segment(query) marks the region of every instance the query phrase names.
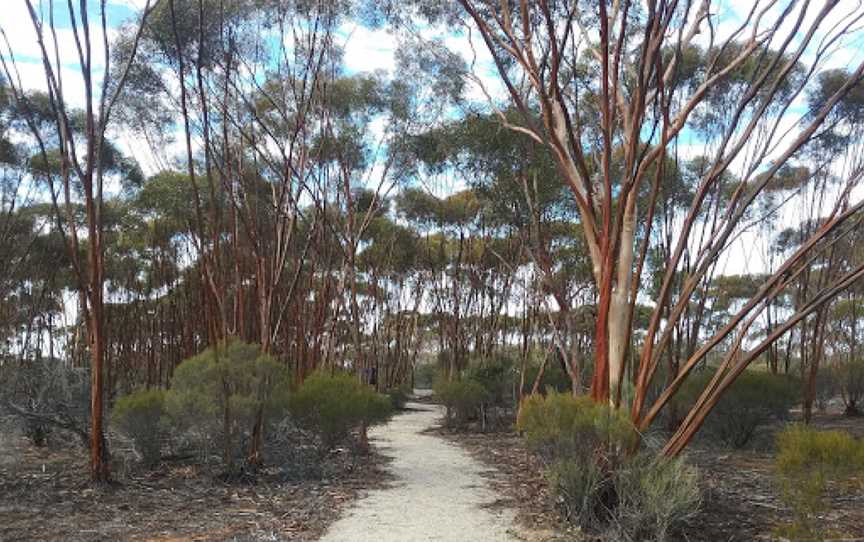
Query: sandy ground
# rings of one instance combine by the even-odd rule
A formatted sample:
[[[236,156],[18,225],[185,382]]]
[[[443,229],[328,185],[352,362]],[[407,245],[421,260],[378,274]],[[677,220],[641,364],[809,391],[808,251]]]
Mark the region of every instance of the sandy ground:
[[[482,474],[487,469],[460,448],[434,435],[422,434],[424,430],[434,425],[442,415],[442,409],[435,405],[410,403],[408,411],[396,417],[387,425],[370,431],[370,436],[383,453],[394,458],[389,468],[395,478],[391,487],[372,491],[346,512],[344,517],[332,525],[321,540],[325,542],[354,542],[485,541],[504,542],[524,540],[514,522],[515,513],[511,510],[492,510],[490,506],[497,497]]]

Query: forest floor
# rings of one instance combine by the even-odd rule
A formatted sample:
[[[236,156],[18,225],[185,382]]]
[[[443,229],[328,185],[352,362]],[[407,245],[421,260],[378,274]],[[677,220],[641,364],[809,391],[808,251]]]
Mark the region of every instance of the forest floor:
[[[114,484],[96,489],[87,481],[85,453],[73,447],[34,448],[16,434],[0,430],[0,540],[61,540],[74,542],[95,540],[176,541],[307,541],[344,542],[373,540],[377,542],[450,540],[546,542],[587,539],[563,525],[542,476],[542,464],[525,448],[523,440],[511,430],[482,433],[453,433],[440,427],[441,406],[413,403],[387,425],[370,430],[374,453],[355,461],[348,452],[334,454],[329,476],[319,480],[289,481],[275,470],[262,472],[255,484],[228,484],[193,462],[165,462],[155,471],[118,472]],[[705,500],[699,514],[676,539],[698,542],[771,540],[777,526],[789,520],[790,514],[779,499],[773,473],[772,443],[779,424],[761,428],[749,449],[732,451],[709,447],[697,441],[687,452],[687,461],[699,467]],[[847,483],[829,488],[830,504],[821,520],[841,540],[864,540],[864,495]],[[864,418],[847,418],[836,412],[815,415],[813,425],[820,429],[842,429],[864,438]]]
[[[388,479],[385,467],[386,458],[376,453],[356,460],[344,452],[332,458],[329,479],[290,481],[276,470],[263,470],[255,484],[223,483],[215,474],[192,462],[165,462],[155,471],[116,473],[116,481],[105,487],[93,487],[87,479],[86,452],[74,446],[34,448],[16,433],[0,431],[0,540],[79,541],[111,540],[154,541],[316,541],[326,527],[339,516],[344,507],[370,489],[385,485]]]
[[[703,504],[699,513],[678,536],[682,540],[697,542],[775,540],[775,528],[790,520],[790,513],[780,501],[774,476],[773,443],[774,435],[781,424],[761,428],[752,446],[743,450],[728,450],[709,447],[697,441],[686,453],[687,460],[699,469],[703,491]],[[473,457],[495,469],[487,471],[491,483],[500,496],[495,505],[515,509],[518,522],[530,530],[557,529],[558,536],[571,540],[582,539],[562,524],[542,476],[542,466],[537,458],[526,449],[523,439],[511,430],[484,433],[468,432],[452,432],[438,427],[434,432],[465,448]],[[820,522],[835,535],[831,539],[850,541],[864,541],[864,495],[851,484],[836,484],[829,487],[828,496],[830,502]],[[860,438],[864,436],[864,418],[848,418],[837,412],[815,414],[812,424],[817,429],[843,429]]]

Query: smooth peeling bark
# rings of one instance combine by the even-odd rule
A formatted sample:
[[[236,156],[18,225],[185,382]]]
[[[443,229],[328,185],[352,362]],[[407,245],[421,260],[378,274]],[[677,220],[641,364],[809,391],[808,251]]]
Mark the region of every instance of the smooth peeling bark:
[[[636,217],[635,190],[628,197],[619,243],[619,259],[617,263],[617,275],[610,302],[609,319],[609,380],[610,402],[615,409],[620,405],[621,387],[625,366],[625,357],[631,333],[630,304],[634,254]]]

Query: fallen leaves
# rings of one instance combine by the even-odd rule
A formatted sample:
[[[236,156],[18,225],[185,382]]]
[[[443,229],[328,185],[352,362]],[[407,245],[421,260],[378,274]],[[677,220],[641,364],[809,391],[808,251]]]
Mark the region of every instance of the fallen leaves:
[[[365,490],[385,483],[386,475],[381,466],[383,458],[375,453],[355,461],[344,454],[334,460],[346,463],[333,467],[325,480],[285,481],[277,469],[264,469],[255,485],[231,485],[219,481],[216,474],[198,465],[171,462],[152,472],[134,472],[105,487],[94,487],[87,481],[86,455],[77,449],[63,450],[33,449],[23,440],[3,435],[0,445],[0,540],[135,540],[146,541],[201,540],[313,540],[339,515],[342,508],[355,499]]]

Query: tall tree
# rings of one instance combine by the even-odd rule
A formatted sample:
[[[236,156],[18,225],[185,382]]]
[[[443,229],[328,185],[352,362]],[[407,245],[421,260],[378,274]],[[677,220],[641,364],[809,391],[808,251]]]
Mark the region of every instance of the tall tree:
[[[665,447],[666,454],[677,454],[689,441],[717,400],[749,363],[787,331],[864,274],[864,267],[857,267],[828,282],[768,337],[748,352],[741,352],[745,336],[768,302],[789,285],[788,276],[800,273],[814,253],[829,249],[831,237],[859,212],[864,202],[850,202],[850,190],[860,182],[862,170],[847,171],[827,216],[795,253],[775,268],[760,289],[682,364],[678,373],[654,403],[646,406],[646,394],[661,359],[697,288],[750,222],[757,198],[781,169],[802,159],[802,148],[824,134],[829,115],[843,112],[842,101],[861,84],[864,63],[850,72],[805,116],[793,114],[792,103],[812,86],[833,45],[847,38],[864,16],[864,9],[832,1],[815,8],[808,2],[755,2],[730,30],[722,26],[712,2],[651,1],[644,5],[631,2],[554,2],[458,0],[471,32],[478,32],[495,67],[508,105],[521,115],[516,122],[504,114],[489,89],[486,93],[502,124],[548,147],[577,204],[598,294],[592,397],[618,406],[642,272],[667,157],[675,157],[679,146],[695,138],[709,151],[668,257],[647,334],[638,355],[632,417],[641,429],[649,426],[691,370],[727,337],[736,337],[713,379]],[[648,224],[643,242],[637,242],[638,223]],[[795,128],[788,134],[780,125],[796,116]],[[829,167],[830,157],[810,169]],[[468,74],[478,85],[485,85],[481,76]],[[727,173],[735,172],[730,185]]]
[[[55,17],[55,5],[51,1],[47,7],[48,21],[44,20],[45,10],[37,8],[31,0],[25,0],[41,56],[55,138],[43,133],[32,114],[26,122],[37,144],[43,163],[48,164],[50,152],[59,160],[59,185],[51,174],[46,175],[58,227],[65,240],[77,278],[80,312],[87,325],[91,380],[90,433],[90,467],[92,480],[104,483],[109,477],[108,453],[104,436],[104,366],[106,342],[104,289],[105,275],[103,231],[104,181],[108,172],[106,134],[113,109],[126,78],[145,21],[152,9],[150,0],[145,5],[135,32],[129,63],[115,68],[110,61],[109,34],[105,1],[101,3],[98,13],[99,23],[92,24],[90,6],[85,1],[76,9],[70,1],[66,15],[71,23],[78,65],[81,71],[84,99],[83,112],[77,112],[67,98],[72,83],[64,80]],[[13,56],[10,50],[0,56],[4,71],[13,88],[14,99],[24,111],[32,110],[21,86]],[[85,217],[83,233],[76,217],[76,207],[83,205]],[[94,58],[100,43],[105,59]],[[101,77],[93,64],[104,61]],[[82,257],[82,233],[87,243]],[[101,29],[101,37],[94,33],[94,28]]]

